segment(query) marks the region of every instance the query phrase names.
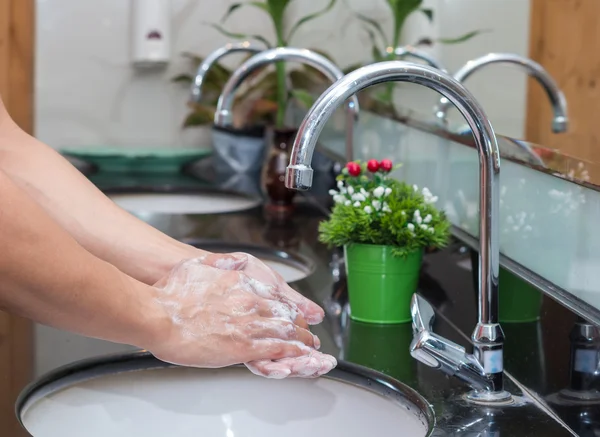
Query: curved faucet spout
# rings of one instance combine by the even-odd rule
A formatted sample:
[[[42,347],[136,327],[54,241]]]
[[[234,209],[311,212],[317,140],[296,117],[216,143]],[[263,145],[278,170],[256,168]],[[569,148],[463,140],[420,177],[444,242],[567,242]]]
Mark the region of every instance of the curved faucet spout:
[[[499,262],[498,224],[499,210],[499,180],[500,162],[498,146],[494,132],[483,110],[470,92],[455,79],[433,67],[400,61],[388,61],[369,65],[351,72],[335,83],[317,100],[302,122],[295,140],[285,181],[287,187],[302,190],[310,188],[312,181],[311,159],[319,135],[335,110],[349,97],[370,86],[390,81],[413,82],[437,91],[455,105],[466,120],[473,133],[479,157],[480,208],[479,239],[479,320],[472,337],[475,348],[475,356],[484,370],[493,393],[503,393],[503,333],[498,321],[498,284]]]
[[[471,74],[489,64],[512,64],[518,66],[531,76],[535,78],[542,86],[547,94],[552,106],[554,114],[552,122],[552,131],[555,133],[564,133],[568,128],[567,102],[564,95],[552,77],[541,65],[530,59],[515,54],[505,53],[490,53],[479,58],[469,61],[458,71],[454,74],[454,78],[460,82],[464,82]],[[446,122],[447,112],[452,105],[447,99],[441,98],[435,110],[435,115],[442,123]]]
[[[209,54],[199,66],[196,73],[191,89],[191,97],[193,101],[200,102],[202,95],[202,85],[207,74],[215,63],[225,56],[235,53],[246,52],[254,54],[263,51],[264,47],[246,41],[238,43],[229,43]]]
[[[234,72],[225,85],[218,101],[214,123],[218,126],[225,126],[232,123],[232,109],[235,93],[245,79],[251,75],[253,71],[263,66],[280,61],[293,61],[309,65],[319,71],[333,82],[343,77],[343,73],[338,67],[325,57],[315,52],[305,49],[286,47],[280,47],[260,52],[245,62]],[[358,119],[359,107],[357,96],[349,95],[350,99],[347,106],[348,115],[347,120],[346,149],[346,156],[350,161],[353,153],[353,142],[354,122]]]
[[[421,60],[425,62],[429,65],[438,69],[444,72],[448,72],[439,61],[435,58],[423,50],[414,47],[409,45],[404,46],[396,47],[393,51],[395,56],[399,58],[408,57],[412,57]],[[391,48],[387,50],[392,50]]]

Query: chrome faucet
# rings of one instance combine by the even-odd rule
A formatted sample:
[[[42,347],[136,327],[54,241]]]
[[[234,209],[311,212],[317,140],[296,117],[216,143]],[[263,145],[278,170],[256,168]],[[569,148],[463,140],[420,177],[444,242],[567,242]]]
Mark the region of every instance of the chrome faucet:
[[[539,64],[530,59],[515,54],[505,53],[490,53],[479,58],[469,61],[453,75],[458,82],[463,82],[474,72],[487,65],[499,63],[504,64],[513,64],[524,70],[531,76],[538,80],[546,92],[553,108],[554,116],[552,122],[552,131],[555,133],[562,133],[566,131],[568,127],[567,104],[564,95],[550,74]],[[446,114],[451,105],[447,98],[442,97],[435,109],[435,115],[442,123],[446,124]]]
[[[240,52],[246,52],[254,54],[263,51],[264,47],[245,41],[238,43],[229,43],[222,47],[211,52],[198,67],[191,89],[191,96],[193,101],[200,102],[202,94],[202,86],[206,75],[217,61],[227,55]]]
[[[395,49],[389,48],[386,50],[389,52],[393,50],[394,55],[398,58],[408,57],[412,57],[421,60],[425,62],[429,65],[438,69],[444,72],[448,72],[447,71],[438,60],[423,50],[414,47],[409,45],[397,47]]]
[[[503,390],[503,349],[504,335],[498,320],[498,289],[499,255],[498,227],[500,158],[495,134],[483,110],[469,91],[451,76],[433,67],[400,61],[387,61],[373,64],[360,68],[348,74],[331,86],[314,104],[300,125],[286,172],[286,187],[305,191],[312,186],[312,174],[311,161],[317,140],[326,123],[337,107],[349,97],[370,86],[391,81],[400,81],[416,83],[437,91],[451,101],[465,118],[473,133],[479,156],[480,169],[479,174],[480,193],[479,254],[478,260],[479,276],[478,322],[472,336],[474,355],[467,354],[464,348],[431,332],[434,314],[432,307],[420,296],[413,296],[411,306],[413,321],[414,338],[410,350],[413,357],[427,365],[436,368],[467,382],[474,390],[469,394],[470,399],[490,401],[506,400],[510,395]]]
[[[220,126],[230,125],[233,121],[231,112],[233,104],[235,92],[245,79],[256,69],[268,64],[286,60],[304,63],[318,70],[333,82],[343,77],[343,72],[325,57],[309,50],[289,47],[280,47],[262,51],[244,62],[232,75],[225,85],[219,98],[215,115],[215,125]],[[346,160],[352,160],[353,150],[354,124],[358,117],[359,109],[358,99],[353,95],[347,106],[346,135]]]

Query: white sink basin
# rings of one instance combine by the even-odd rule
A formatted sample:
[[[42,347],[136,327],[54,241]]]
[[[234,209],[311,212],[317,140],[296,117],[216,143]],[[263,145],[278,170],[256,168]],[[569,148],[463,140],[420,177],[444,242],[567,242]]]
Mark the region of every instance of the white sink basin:
[[[420,409],[417,404],[427,410],[426,403],[420,396],[393,380],[388,380],[383,384],[347,370],[334,369],[328,376],[312,380],[293,379],[285,380],[270,380],[255,376],[241,366],[216,370],[164,367],[145,368],[148,358],[121,365],[84,366],[81,371],[59,372],[46,378],[41,385],[25,392],[17,407],[22,423],[34,437],[167,437],[339,437],[363,437],[378,433],[417,437],[427,435],[431,413]]]
[[[223,241],[200,240],[188,239],[182,241],[198,248],[212,252],[221,253],[243,252],[251,254],[269,266],[280,274],[288,284],[305,278],[314,272],[315,268],[314,262],[303,256],[276,249],[251,244],[235,243]]]
[[[150,214],[154,213],[163,214],[210,214],[225,213],[246,210],[256,207],[261,203],[261,199],[228,193],[212,192],[204,193],[128,193],[110,194],[109,197],[119,206],[132,213]]]

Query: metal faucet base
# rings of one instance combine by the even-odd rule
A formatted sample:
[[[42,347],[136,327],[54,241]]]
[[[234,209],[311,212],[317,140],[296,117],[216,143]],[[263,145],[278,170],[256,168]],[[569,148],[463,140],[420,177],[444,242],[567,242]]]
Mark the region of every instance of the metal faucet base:
[[[474,390],[466,394],[466,399],[471,402],[476,403],[482,405],[493,405],[502,406],[511,404],[515,401],[512,396],[509,392],[505,391],[493,392],[481,390]]]

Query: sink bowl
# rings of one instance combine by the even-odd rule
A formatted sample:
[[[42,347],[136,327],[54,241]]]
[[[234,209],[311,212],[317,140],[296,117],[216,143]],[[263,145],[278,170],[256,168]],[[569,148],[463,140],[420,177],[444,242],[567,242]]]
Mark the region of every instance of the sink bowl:
[[[187,239],[182,242],[204,250],[217,253],[221,253],[242,252],[251,254],[262,261],[276,271],[289,283],[296,282],[312,274],[316,267],[314,262],[308,258],[298,254],[294,254],[284,251],[267,247],[249,244],[227,242],[223,241],[201,240]]]
[[[21,394],[17,402],[17,414],[22,424],[33,437],[129,437],[133,436],[156,437],[198,437],[282,437],[364,437],[380,430],[408,437],[425,436],[433,425],[433,414],[427,402],[410,388],[377,372],[344,362],[326,376],[310,380],[295,379],[271,380],[256,376],[241,366],[218,369],[199,369],[176,367],[160,362],[145,351],[83,361],[54,371],[28,386]]]
[[[115,203],[127,211],[136,214],[213,214],[236,212],[255,208],[263,202],[260,198],[226,191],[208,191],[184,192],[120,192],[107,194]]]

